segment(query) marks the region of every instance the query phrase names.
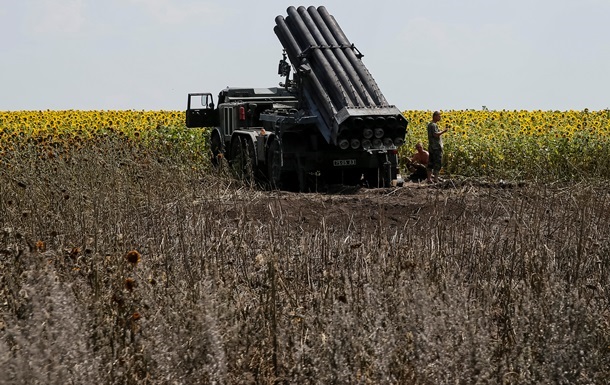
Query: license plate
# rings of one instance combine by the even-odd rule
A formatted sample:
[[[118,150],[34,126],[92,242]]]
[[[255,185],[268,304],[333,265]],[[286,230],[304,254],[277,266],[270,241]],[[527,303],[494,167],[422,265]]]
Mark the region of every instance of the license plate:
[[[354,159],[341,159],[339,160],[333,160],[333,165],[337,167],[348,166],[355,166],[356,164],[356,160]]]

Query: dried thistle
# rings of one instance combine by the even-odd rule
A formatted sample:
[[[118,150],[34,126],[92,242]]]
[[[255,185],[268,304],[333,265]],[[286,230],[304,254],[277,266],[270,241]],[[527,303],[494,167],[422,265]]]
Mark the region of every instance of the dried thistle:
[[[35,247],[38,252],[45,252],[46,250],[46,243],[40,240],[36,242]]]
[[[125,279],[124,285],[126,290],[130,291],[133,291],[137,285],[137,284],[134,278],[128,277],[130,278]]]
[[[141,261],[141,254],[136,250],[131,250],[125,254],[125,258],[127,262],[135,266]]]

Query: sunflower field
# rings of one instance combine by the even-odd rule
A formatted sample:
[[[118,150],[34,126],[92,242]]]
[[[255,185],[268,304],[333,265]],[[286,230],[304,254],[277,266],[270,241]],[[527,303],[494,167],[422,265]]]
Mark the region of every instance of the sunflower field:
[[[471,110],[443,112],[439,127],[449,128],[449,132],[443,136],[444,144],[444,164],[446,173],[469,176],[482,176],[495,178],[553,180],[569,180],[587,177],[610,177],[610,110],[592,111],[586,109],[582,111],[477,111]],[[405,111],[404,114],[410,123],[403,154],[409,156],[409,151],[413,152],[415,143],[421,141],[426,148],[427,138],[426,124],[432,119],[432,111]]]
[[[126,146],[150,153],[152,151],[164,157],[179,157],[181,161],[193,165],[205,163],[205,129],[187,129],[184,124],[185,118],[184,112],[170,111],[78,111],[74,110],[58,111],[46,111],[30,111],[0,112],[0,161],[8,162],[12,157],[26,153],[40,157],[68,157],[80,148],[87,147],[100,147],[102,143]]]
[[[579,111],[478,111],[473,110],[445,111],[439,126],[451,128],[444,138],[445,145],[444,174],[474,177],[535,180],[571,180],[586,177],[610,177],[610,110],[592,111]],[[83,146],[95,145],[101,141],[119,140],[149,151],[153,150],[170,157],[177,157],[190,165],[207,167],[206,129],[187,129],[184,124],[184,112],[172,111],[48,111],[33,111],[0,112],[0,158],[4,163],[14,154],[25,150],[34,151],[40,156],[58,156]],[[427,146],[426,128],[433,111],[403,111],[409,122],[406,144],[400,151],[403,158],[410,156],[416,142],[421,141]]]

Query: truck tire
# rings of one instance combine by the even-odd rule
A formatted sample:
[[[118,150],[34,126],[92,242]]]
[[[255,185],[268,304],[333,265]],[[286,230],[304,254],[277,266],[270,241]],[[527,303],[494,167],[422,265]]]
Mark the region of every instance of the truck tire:
[[[254,183],[254,161],[255,163],[253,146],[250,140],[243,136],[236,136],[231,143],[231,167],[235,176],[239,180],[250,183]]]
[[[282,174],[281,153],[281,149],[279,141],[277,139],[272,141],[267,152],[267,173],[270,186],[271,189],[282,189]]]
[[[293,169],[286,170],[286,163],[282,164],[282,160],[281,143],[276,139],[271,142],[267,151],[267,176],[270,189],[275,190],[283,190],[297,192],[305,190],[301,188],[301,181],[298,172]],[[284,158],[284,162],[292,162]]]
[[[210,138],[211,161],[213,166],[217,166],[221,163],[219,157],[220,157],[222,153],[222,143],[220,135],[217,131],[213,131]]]

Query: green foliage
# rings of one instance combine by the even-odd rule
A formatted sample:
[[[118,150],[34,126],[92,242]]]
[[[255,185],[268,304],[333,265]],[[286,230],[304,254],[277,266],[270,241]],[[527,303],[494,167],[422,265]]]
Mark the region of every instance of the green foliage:
[[[445,147],[444,171],[449,174],[500,179],[550,180],[576,180],[584,178],[610,178],[610,146],[609,111],[593,111],[580,111],[451,111],[443,112],[443,118],[439,124],[442,128],[449,127],[450,131],[443,136]],[[426,127],[433,113],[424,111],[406,111],[405,115],[410,122],[405,146],[401,151],[403,156],[409,156],[416,142],[421,141],[427,143]]]

